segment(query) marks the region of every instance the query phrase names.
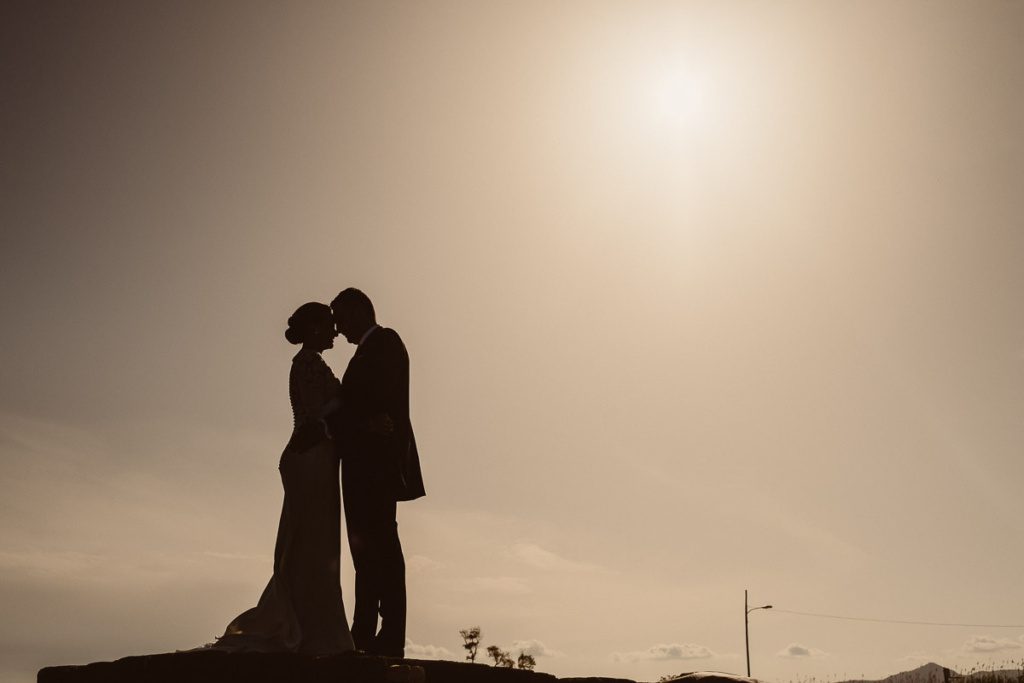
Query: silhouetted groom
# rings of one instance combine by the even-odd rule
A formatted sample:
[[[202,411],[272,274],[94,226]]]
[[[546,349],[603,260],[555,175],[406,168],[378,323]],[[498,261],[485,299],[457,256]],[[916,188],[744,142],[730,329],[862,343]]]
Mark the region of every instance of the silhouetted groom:
[[[337,329],[351,343],[358,346],[343,376],[341,387],[342,402],[340,440],[343,500],[350,548],[355,568],[355,600],[351,632],[357,648],[373,654],[395,657],[404,657],[406,618],[405,564],[397,528],[397,502],[415,499],[425,495],[417,451],[409,414],[409,356],[397,332],[377,325],[374,308],[369,298],[361,291],[351,287],[343,291],[330,303]],[[391,418],[393,430],[368,430],[364,428],[384,414]],[[382,626],[377,634],[378,612]]]

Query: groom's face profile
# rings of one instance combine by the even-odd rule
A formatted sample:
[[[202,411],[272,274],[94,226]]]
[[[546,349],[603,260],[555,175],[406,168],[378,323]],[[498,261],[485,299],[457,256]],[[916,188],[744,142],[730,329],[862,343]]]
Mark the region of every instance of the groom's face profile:
[[[339,305],[332,309],[335,325],[338,332],[345,337],[348,342],[352,344],[357,344],[362,335],[369,326],[363,324],[362,317],[352,306]]]

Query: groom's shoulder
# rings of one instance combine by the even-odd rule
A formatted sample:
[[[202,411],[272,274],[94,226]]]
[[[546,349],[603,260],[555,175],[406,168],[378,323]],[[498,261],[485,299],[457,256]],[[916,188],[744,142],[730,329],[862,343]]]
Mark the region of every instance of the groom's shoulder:
[[[397,349],[404,349],[404,345],[398,333],[393,329],[381,326],[376,329],[369,337],[365,343],[366,352],[375,354],[384,353],[389,353]]]
[[[397,360],[408,362],[408,352],[401,338],[397,332],[390,328],[382,327],[376,331],[374,336],[378,336],[377,345],[378,353],[387,358]]]
[[[386,344],[403,344],[400,335],[394,329],[386,327],[380,327],[374,335],[379,336],[379,342]]]

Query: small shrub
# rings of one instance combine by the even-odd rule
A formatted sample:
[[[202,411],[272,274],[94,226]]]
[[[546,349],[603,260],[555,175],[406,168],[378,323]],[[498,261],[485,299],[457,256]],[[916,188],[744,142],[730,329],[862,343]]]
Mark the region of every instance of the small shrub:
[[[476,626],[471,628],[460,630],[460,634],[464,642],[463,647],[467,652],[466,659],[471,662],[475,662],[481,637],[481,631],[480,627]]]

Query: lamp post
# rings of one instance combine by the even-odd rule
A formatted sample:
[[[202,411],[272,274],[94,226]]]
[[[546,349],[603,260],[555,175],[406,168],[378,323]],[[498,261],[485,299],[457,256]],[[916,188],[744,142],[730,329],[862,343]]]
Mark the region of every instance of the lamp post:
[[[749,643],[749,634],[748,617],[751,612],[760,609],[771,609],[773,605],[766,605],[755,607],[748,607],[748,600],[747,591],[745,588],[744,595],[745,619],[744,617],[745,629],[746,661],[747,667],[747,678],[751,676],[750,666]]]

